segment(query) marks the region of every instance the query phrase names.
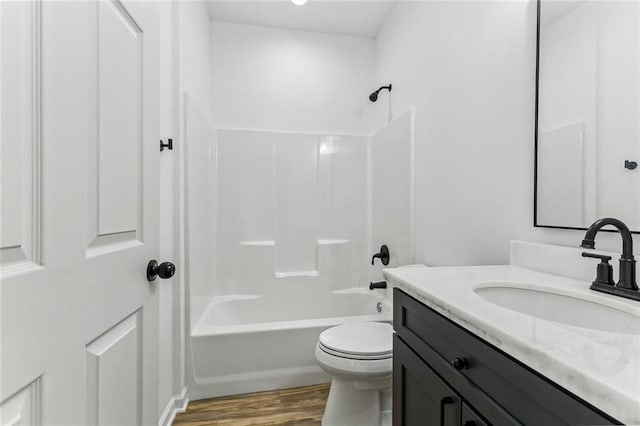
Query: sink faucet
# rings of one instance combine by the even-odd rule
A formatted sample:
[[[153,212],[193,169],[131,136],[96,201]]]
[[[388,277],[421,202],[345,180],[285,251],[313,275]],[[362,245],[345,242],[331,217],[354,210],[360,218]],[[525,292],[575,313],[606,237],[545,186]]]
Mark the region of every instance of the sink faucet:
[[[632,235],[628,227],[620,220],[613,218],[604,218],[598,220],[591,225],[587,231],[581,245],[582,248],[595,249],[595,235],[605,226],[610,225],[615,227],[621,235],[623,244],[622,250],[622,254],[619,260],[619,279],[618,283],[614,285],[605,283],[598,279],[589,287],[593,290],[604,292],[631,299],[640,301],[640,291],[636,282],[636,263],[633,253],[633,240]]]

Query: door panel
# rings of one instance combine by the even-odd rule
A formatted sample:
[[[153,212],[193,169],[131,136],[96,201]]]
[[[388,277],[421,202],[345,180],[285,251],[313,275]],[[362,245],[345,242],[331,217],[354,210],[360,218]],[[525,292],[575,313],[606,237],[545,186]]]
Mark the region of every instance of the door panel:
[[[140,151],[142,146],[141,122],[142,30],[123,7],[117,7],[112,3],[100,3],[98,11],[98,50],[99,54],[98,61],[98,108],[100,123],[97,140],[98,150],[97,172],[98,178],[98,236],[134,232],[139,228],[140,199],[138,195],[142,172]]]
[[[129,246],[141,241],[142,219],[141,191],[142,187],[142,150],[144,137],[142,129],[142,77],[144,34],[142,29],[122,3],[114,1],[98,3],[97,16],[96,64],[97,88],[95,107],[99,125],[95,129],[97,134],[89,150],[88,175],[89,188],[88,195],[89,255]]]
[[[91,424],[101,424],[124,425],[140,424],[142,419],[141,414],[140,386],[141,381],[140,358],[141,337],[140,322],[141,313],[139,311],[124,320],[102,335],[87,345],[87,418]]]
[[[11,67],[2,67],[0,85],[2,92],[0,108],[1,112],[0,123],[1,130],[0,143],[0,182],[2,194],[0,206],[0,267],[4,275],[31,269],[39,263],[40,211],[40,176],[39,75],[40,68],[37,54],[39,47],[38,3],[12,2],[4,5],[0,11],[0,26],[1,54],[0,63],[6,64],[11,63]]]
[[[80,2],[21,2],[15,4],[32,8],[30,21],[18,24],[14,3],[0,2],[2,63],[2,220],[14,227],[21,220],[22,231],[2,234],[2,280],[0,290],[0,424],[11,423],[12,413],[30,413],[26,424],[152,424],[158,421],[158,329],[157,282],[149,284],[144,276],[148,260],[158,257],[158,90],[159,49],[157,3],[105,0]],[[30,44],[30,61],[6,60],[5,52],[18,39]],[[28,75],[29,89],[7,89],[6,75]],[[7,128],[16,142],[5,157],[5,122],[11,118],[16,126]],[[34,130],[19,132],[16,128],[20,113]],[[23,259],[16,260],[7,254],[19,244],[24,250]],[[35,106],[24,107],[24,103],[35,102]],[[3,37],[10,30],[12,38]]]
[[[12,425],[37,425],[41,424],[40,419],[41,412],[40,399],[40,378],[20,390],[3,402],[0,406],[0,413],[2,413],[0,420],[3,425],[7,424]]]

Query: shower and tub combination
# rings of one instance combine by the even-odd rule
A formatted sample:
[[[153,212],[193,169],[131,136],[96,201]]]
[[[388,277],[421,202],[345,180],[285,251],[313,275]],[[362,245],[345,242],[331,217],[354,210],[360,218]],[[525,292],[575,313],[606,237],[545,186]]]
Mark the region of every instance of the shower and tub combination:
[[[390,289],[369,289],[369,281],[380,281],[380,266],[370,266],[371,256],[385,242],[391,249],[391,265],[411,263],[413,252],[412,230],[413,114],[408,111],[372,135],[341,135],[226,129],[213,129],[191,100],[186,96],[187,129],[186,154],[186,236],[188,297],[190,301],[190,341],[187,347],[189,398],[195,399],[328,382],[331,377],[318,366],[314,353],[319,334],[334,325],[371,321],[391,323]]]

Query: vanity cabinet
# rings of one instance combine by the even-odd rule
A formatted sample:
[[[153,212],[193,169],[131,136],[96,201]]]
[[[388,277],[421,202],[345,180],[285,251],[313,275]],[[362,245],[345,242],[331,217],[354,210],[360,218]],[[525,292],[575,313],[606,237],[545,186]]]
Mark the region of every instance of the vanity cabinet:
[[[482,426],[487,425],[538,425],[621,424],[494,347],[395,287],[394,292],[394,347],[393,370],[393,426],[430,425]]]
[[[461,422],[463,426],[488,426],[484,419],[465,403],[463,401],[462,406],[462,417]]]
[[[395,334],[394,339],[394,356],[400,361],[394,364],[394,385],[400,386],[400,393],[403,397],[403,424],[430,424],[448,426],[459,426],[461,422],[461,407],[462,401],[455,391],[443,380]],[[399,374],[396,378],[396,369]]]

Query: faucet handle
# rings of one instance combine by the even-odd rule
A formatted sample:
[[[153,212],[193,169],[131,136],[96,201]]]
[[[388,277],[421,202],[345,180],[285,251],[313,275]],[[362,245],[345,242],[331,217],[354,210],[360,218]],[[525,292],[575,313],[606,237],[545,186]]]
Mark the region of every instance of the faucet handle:
[[[583,252],[581,257],[601,259],[601,262],[597,266],[597,274],[596,278],[593,282],[591,287],[602,285],[612,286],[615,284],[613,278],[613,268],[608,262],[613,258],[610,256],[602,255],[595,253]]]
[[[380,252],[373,255],[371,261],[371,265],[374,265],[376,257],[380,259],[382,264],[385,266],[389,264],[390,257],[390,253],[387,245],[382,245],[380,248]]]
[[[583,252],[581,257],[601,259],[601,262],[606,263],[612,259],[612,257],[611,256],[596,254],[598,253]]]

